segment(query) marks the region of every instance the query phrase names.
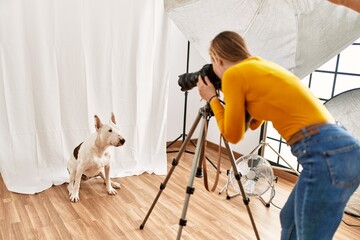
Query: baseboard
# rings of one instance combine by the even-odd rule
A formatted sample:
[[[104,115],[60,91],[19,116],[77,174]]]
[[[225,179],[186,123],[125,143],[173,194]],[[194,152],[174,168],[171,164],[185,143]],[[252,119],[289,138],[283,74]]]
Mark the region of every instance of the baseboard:
[[[290,172],[285,170],[277,169],[274,168],[273,171],[274,171],[274,175],[280,178],[285,179],[293,183],[297,182],[298,176],[293,173]],[[207,141],[207,147],[213,150],[214,151],[218,151],[219,145],[210,141]],[[176,141],[178,142],[175,142],[170,146],[175,147],[180,148],[182,144],[182,141]],[[240,157],[244,155],[235,151],[233,151],[233,152],[235,159],[239,158]],[[222,146],[221,149],[222,154],[227,154],[227,150],[225,146]],[[191,142],[196,145],[198,139],[191,139]],[[167,142],[167,145],[168,147],[170,143],[171,145],[171,142]]]
[[[275,176],[289,181],[293,183],[296,183],[297,179],[298,181],[298,176],[293,173],[291,173],[285,170],[275,169],[273,169],[274,173]]]

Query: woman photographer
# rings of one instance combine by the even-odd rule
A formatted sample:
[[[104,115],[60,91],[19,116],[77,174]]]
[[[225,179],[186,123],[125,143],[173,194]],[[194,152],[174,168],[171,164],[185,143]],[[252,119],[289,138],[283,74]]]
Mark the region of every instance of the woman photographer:
[[[352,194],[359,186],[360,178],[360,144],[342,127],[336,124],[333,117],[321,103],[297,77],[279,65],[250,54],[243,38],[235,32],[226,31],[217,35],[211,42],[210,53],[213,69],[222,82],[222,90],[225,102],[225,106],[219,101],[217,93],[207,76],[203,81],[199,76],[197,86],[200,94],[203,99],[209,102],[220,130],[225,139],[232,143],[236,143],[241,140],[245,133],[247,124],[245,118],[247,112],[252,116],[248,126],[254,130],[261,125],[263,121],[271,121],[274,127],[287,142],[302,168],[301,174],[295,186],[280,213],[281,230],[281,239],[332,239],[335,232],[341,221],[346,204]]]

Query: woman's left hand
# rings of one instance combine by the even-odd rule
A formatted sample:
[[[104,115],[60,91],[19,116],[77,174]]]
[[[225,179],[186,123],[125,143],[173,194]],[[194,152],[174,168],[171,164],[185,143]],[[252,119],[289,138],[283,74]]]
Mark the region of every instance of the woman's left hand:
[[[203,81],[201,76],[199,73],[197,85],[199,93],[202,98],[208,102],[212,96],[216,95],[216,91],[215,88],[207,76],[206,75],[204,81]],[[204,82],[205,80],[205,84]]]

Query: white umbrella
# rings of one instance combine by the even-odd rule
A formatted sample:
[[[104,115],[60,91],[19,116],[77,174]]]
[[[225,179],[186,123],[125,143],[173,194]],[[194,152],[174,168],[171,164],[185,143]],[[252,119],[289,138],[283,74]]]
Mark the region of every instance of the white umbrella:
[[[336,5],[324,0],[193,0],[165,0],[165,9],[169,16],[175,23],[191,44],[195,46],[204,59],[209,60],[208,52],[210,41],[220,32],[226,30],[236,31],[244,37],[252,54],[257,55],[280,64],[301,78],[306,76],[340,52],[360,37],[360,14],[348,8]]]

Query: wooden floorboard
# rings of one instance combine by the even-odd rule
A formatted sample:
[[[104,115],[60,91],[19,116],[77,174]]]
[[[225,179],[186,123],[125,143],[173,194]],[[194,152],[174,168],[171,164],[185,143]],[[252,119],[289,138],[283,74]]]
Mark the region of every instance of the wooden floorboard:
[[[113,179],[121,182],[122,187],[115,196],[111,196],[106,193],[103,183],[100,179],[92,179],[81,184],[80,197],[80,203],[71,203],[68,198],[67,185],[54,186],[40,193],[34,195],[16,194],[8,191],[1,177],[0,180],[0,240],[19,239],[127,239],[131,240],[154,239],[176,239],[179,227],[179,221],[184,207],[185,193],[191,171],[194,154],[184,153],[161,194],[154,208],[146,222],[144,229],[139,229],[150,207],[159,191],[160,183],[164,182],[166,176],[143,174],[139,176],[135,176]],[[219,194],[220,189],[224,186],[227,180],[228,161],[224,158],[218,187],[215,192],[206,192],[202,178],[195,178],[194,184],[195,192],[191,195],[186,215],[187,224],[182,230],[182,239],[196,240],[213,239],[239,240],[244,239],[256,239],[247,210],[240,195],[227,200],[226,192]],[[270,207],[265,207],[257,197],[251,198],[249,206],[261,239],[280,239],[279,211],[285,202],[294,183],[280,176],[275,186],[276,194]],[[346,223],[360,225],[359,219],[346,215],[335,236],[334,240],[352,240],[359,239],[360,233],[360,227],[349,227]],[[208,163],[210,182],[212,186],[215,169]],[[171,161],[178,153],[168,153],[168,169],[172,168]],[[208,151],[210,159],[215,159],[215,151]],[[264,195],[265,200],[270,191]],[[228,189],[233,191],[232,186]]]

